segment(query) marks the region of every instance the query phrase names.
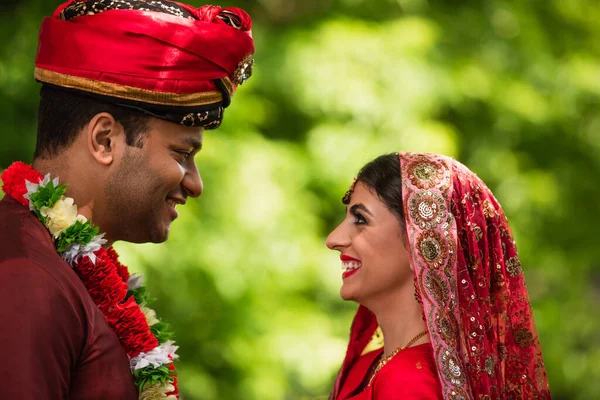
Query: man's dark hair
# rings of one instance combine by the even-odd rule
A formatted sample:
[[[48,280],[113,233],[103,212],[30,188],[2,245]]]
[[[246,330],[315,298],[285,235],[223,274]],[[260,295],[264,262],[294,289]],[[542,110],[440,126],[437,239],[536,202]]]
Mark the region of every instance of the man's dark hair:
[[[142,147],[151,117],[139,111],[116,105],[82,94],[57,88],[47,85],[43,85],[40,94],[40,100],[38,116],[38,122],[37,139],[34,158],[47,158],[55,156],[62,150],[69,147],[75,139],[79,131],[96,115],[103,112],[109,113],[123,126],[126,137],[126,143],[131,146]]]
[[[404,217],[402,193],[402,184],[400,168],[400,161],[397,152],[380,156],[363,166],[359,172],[357,178],[357,182],[361,182],[365,185],[374,190],[377,195],[387,206],[389,210],[397,216],[401,224],[404,226]]]

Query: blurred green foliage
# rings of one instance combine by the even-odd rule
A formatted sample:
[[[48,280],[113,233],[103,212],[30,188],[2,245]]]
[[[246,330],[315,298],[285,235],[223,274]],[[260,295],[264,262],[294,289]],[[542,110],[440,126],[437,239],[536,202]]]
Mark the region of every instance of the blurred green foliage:
[[[340,273],[336,254],[325,249],[324,238],[344,214],[340,199],[360,166],[381,153],[406,150],[438,152],[456,157],[484,179],[504,206],[518,241],[554,399],[591,399],[600,397],[600,251],[598,245],[600,217],[600,3],[595,0],[504,1],[500,0],[240,0],[226,3],[247,9],[253,17],[257,64],[253,78],[239,89],[220,129],[206,133],[204,149],[196,159],[206,186],[203,196],[185,207],[166,245],[117,245],[132,270],[145,273],[160,316],[174,324],[180,349],[181,390],[185,399],[307,399],[327,394],[344,353],[350,322],[356,306],[339,300]],[[58,4],[58,0],[3,0],[0,10],[0,118],[4,130],[0,138],[0,164],[2,168],[17,159],[31,161],[34,146],[38,87],[32,76],[39,24]]]

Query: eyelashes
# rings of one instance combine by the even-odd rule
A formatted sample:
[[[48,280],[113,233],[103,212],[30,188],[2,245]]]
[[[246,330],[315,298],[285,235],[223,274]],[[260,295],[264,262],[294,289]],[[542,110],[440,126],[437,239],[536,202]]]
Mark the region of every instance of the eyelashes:
[[[352,215],[354,219],[354,224],[357,225],[363,225],[367,223],[366,219],[359,213],[357,212],[352,212]]]
[[[180,160],[180,162],[182,162],[186,161],[191,157],[192,153],[191,151],[178,150],[174,150],[175,153]]]

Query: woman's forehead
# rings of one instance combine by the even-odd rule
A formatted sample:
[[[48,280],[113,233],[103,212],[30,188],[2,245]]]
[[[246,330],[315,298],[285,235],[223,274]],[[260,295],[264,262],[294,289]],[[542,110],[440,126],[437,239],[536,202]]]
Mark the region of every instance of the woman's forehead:
[[[373,212],[383,209],[387,210],[387,207],[383,201],[379,197],[376,193],[374,189],[367,185],[359,181],[358,181],[354,188],[348,207],[350,208],[354,205],[359,204],[363,205]]]

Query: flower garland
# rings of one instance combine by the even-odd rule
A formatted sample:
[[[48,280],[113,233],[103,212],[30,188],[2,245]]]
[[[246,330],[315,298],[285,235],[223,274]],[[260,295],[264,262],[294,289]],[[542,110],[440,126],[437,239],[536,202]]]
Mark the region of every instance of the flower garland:
[[[58,178],[51,180],[49,173],[44,177],[29,165],[16,161],[0,175],[3,182],[3,191],[31,210],[51,233],[58,253],[75,271],[81,279],[92,299],[104,315],[111,328],[116,334],[130,361],[130,366],[141,400],[178,399],[177,378],[172,360],[178,357],[175,353],[177,347],[171,339],[172,334],[167,324],[160,321],[153,310],[148,307],[152,300],[142,284],[142,276],[130,275],[127,268],[120,263],[116,252],[112,247],[102,248],[106,241],[95,226],[82,215],[78,214],[73,199],[64,196],[67,186],[59,185]]]

